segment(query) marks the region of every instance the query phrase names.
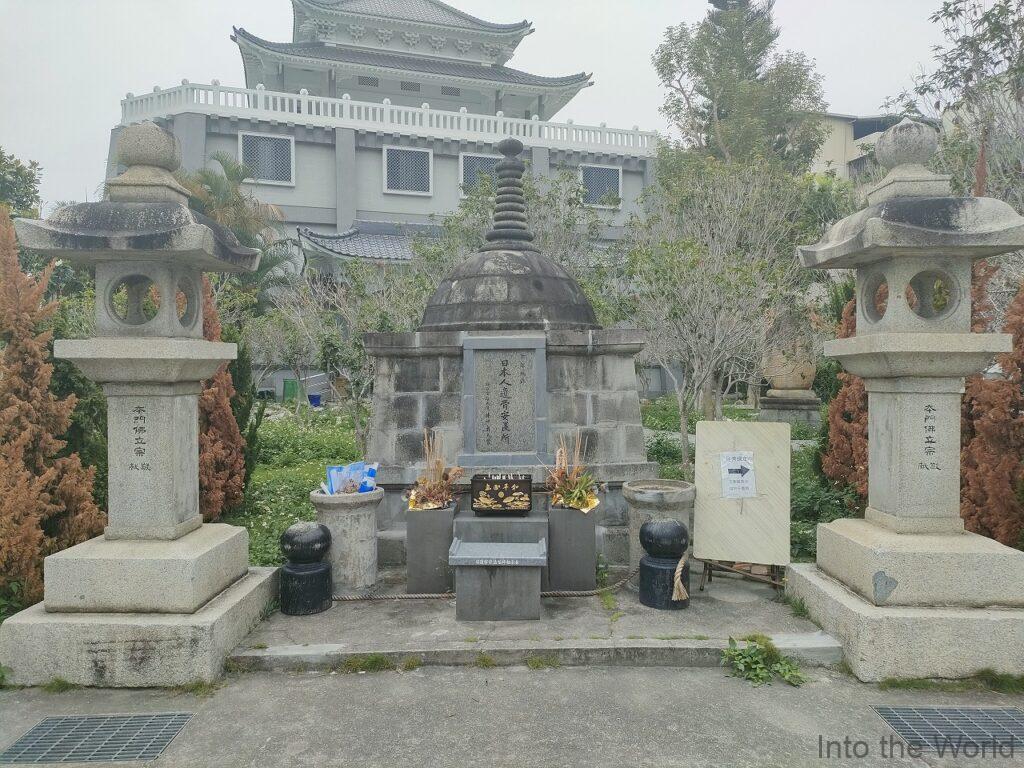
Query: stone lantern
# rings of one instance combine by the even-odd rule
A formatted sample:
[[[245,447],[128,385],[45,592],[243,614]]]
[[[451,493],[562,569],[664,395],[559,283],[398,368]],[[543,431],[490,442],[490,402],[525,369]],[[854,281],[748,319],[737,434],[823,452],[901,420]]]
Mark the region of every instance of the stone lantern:
[[[1011,351],[1010,335],[971,333],[971,261],[1024,248],[1024,219],[1003,201],[951,196],[949,178],[929,172],[925,166],[937,148],[937,134],[930,126],[906,120],[884,132],[876,145],[876,156],[889,175],[867,192],[867,208],[835,224],[818,244],[799,249],[805,267],[856,270],[856,336],[826,343],[825,353],[839,360],[847,371],[863,378],[869,401],[868,503],[864,519],[843,519],[817,527],[817,565],[792,565],[788,590],[805,601],[812,615],[842,641],[849,666],[860,679],[967,676],[986,668],[1017,674],[1024,672],[1024,553],[965,531],[960,515],[960,410],[965,377],[987,368],[996,354]]]
[[[173,178],[181,157],[175,138],[151,122],[127,127],[120,138],[119,160],[128,170],[108,183],[107,201],[66,206],[45,221],[15,221],[21,245],[52,257],[95,268],[95,339],[55,341],[55,356],[72,361],[88,377],[102,384],[108,403],[108,522],[104,535],[45,558],[43,602],[12,617],[0,629],[0,658],[16,684],[39,684],[58,677],[80,684],[111,687],[176,685],[217,677],[227,652],[245,635],[274,594],[273,569],[248,569],[248,531],[224,524],[204,524],[199,511],[198,452],[198,398],[203,382],[236,353],[236,345],[203,340],[202,272],[244,272],[257,268],[259,252],[242,246],[228,230],[187,208],[188,194]]]

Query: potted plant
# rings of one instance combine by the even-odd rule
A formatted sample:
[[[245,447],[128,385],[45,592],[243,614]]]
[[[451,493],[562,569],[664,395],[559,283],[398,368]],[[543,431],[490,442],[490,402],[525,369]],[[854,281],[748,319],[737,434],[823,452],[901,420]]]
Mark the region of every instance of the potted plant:
[[[549,473],[547,484],[550,499],[548,522],[548,571],[550,590],[590,590],[596,588],[596,515],[591,513],[599,503],[596,482],[583,462],[585,446],[581,433],[577,431],[571,454],[563,434],[555,456],[555,464]]]
[[[443,455],[443,446],[441,440],[424,429],[423,452],[426,466],[408,494],[407,535],[407,566],[408,578],[407,591],[411,594],[441,593],[450,591],[453,586],[452,570],[448,564],[448,554],[452,543],[454,520],[457,508],[455,497],[455,484],[464,472],[460,467],[447,467]]]

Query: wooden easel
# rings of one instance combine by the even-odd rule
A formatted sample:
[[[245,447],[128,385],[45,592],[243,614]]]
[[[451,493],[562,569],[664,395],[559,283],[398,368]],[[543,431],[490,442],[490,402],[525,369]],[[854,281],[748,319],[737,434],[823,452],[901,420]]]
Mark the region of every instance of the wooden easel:
[[[698,591],[704,591],[705,585],[710,584],[713,579],[713,574],[715,570],[737,574],[743,578],[770,585],[778,591],[784,588],[784,572],[782,566],[769,565],[769,575],[763,576],[735,568],[733,564],[729,564],[725,561],[705,560],[703,564],[703,571]]]

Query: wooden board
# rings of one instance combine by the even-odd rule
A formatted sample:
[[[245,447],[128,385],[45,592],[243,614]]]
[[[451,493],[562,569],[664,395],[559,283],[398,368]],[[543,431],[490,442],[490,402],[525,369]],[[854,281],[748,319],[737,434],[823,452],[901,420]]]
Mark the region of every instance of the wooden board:
[[[790,470],[791,462],[790,425],[785,423],[699,422],[696,429],[694,556],[699,559],[741,562],[768,565],[787,565],[790,561]]]

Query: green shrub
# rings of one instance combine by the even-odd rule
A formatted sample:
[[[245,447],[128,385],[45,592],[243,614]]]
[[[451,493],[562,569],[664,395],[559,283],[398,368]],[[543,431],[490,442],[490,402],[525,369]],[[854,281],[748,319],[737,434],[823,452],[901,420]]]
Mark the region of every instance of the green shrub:
[[[820,361],[816,368],[815,378],[812,384],[812,389],[822,402],[827,404],[835,397],[840,387],[840,382],[837,375],[842,372],[842,367],[837,360],[827,358]]]
[[[817,524],[827,522],[854,514],[857,508],[857,497],[849,488],[835,488],[821,473],[817,446],[809,446],[793,453],[791,469],[791,551],[794,559],[813,559],[816,553],[816,542],[815,529]]]
[[[325,464],[322,460],[296,466],[276,467],[259,466],[252,478],[241,509],[225,517],[223,522],[246,527],[250,532],[250,563],[260,566],[276,566],[282,563],[279,545],[280,535],[294,522],[315,520],[315,512],[308,495],[324,481]]]
[[[646,447],[648,461],[655,462],[662,465],[678,465],[682,460],[683,456],[680,442],[672,436],[664,434],[657,434],[648,441]]]
[[[646,401],[641,404],[642,423],[645,428],[658,431],[670,431],[679,432],[680,426],[680,414],[678,404],[674,393],[650,401]],[[698,417],[696,413],[690,412],[688,419],[688,432],[693,434]]]
[[[315,411],[308,408],[298,416],[288,414],[272,419],[265,419],[259,429],[259,463],[265,466],[286,467],[317,461],[327,464],[343,464],[359,459],[359,452],[350,418],[343,416],[332,410]]]

